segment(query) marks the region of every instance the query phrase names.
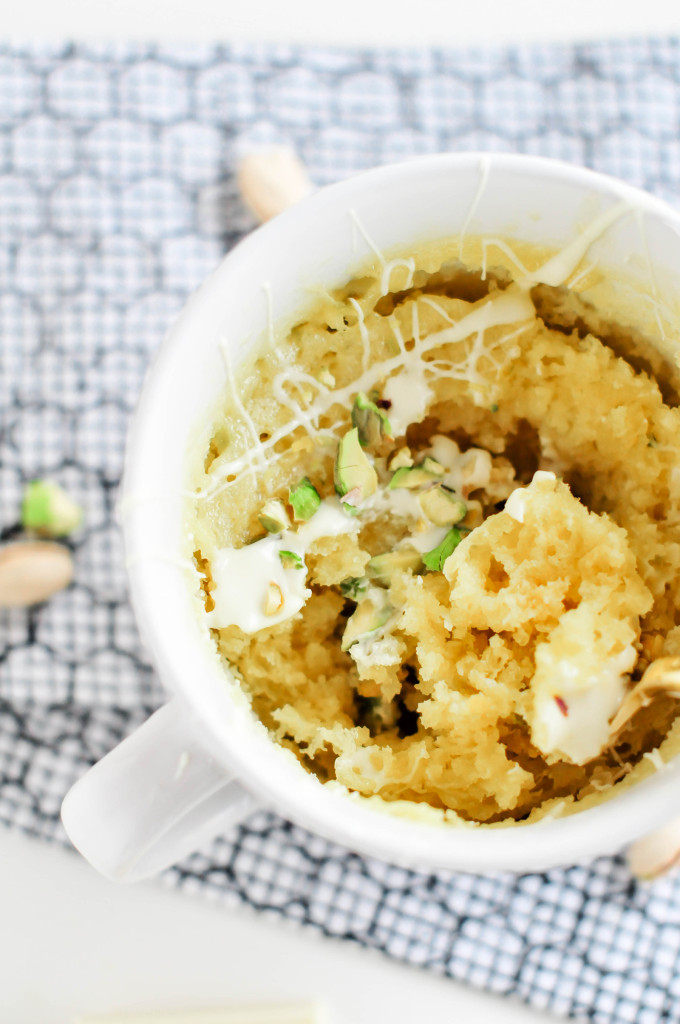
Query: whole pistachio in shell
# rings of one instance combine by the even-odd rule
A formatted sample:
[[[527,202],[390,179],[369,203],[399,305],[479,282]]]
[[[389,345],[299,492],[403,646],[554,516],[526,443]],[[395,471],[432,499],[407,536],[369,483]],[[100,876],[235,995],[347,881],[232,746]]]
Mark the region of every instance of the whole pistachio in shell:
[[[68,586],[73,577],[73,559],[67,547],[50,541],[17,541],[0,548],[0,607],[24,607],[44,602],[54,594]]]

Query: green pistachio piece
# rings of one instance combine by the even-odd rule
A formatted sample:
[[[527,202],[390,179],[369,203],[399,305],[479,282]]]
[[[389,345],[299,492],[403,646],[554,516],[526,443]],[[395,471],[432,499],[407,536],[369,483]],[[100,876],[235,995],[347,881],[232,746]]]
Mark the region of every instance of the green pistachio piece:
[[[455,495],[453,491],[441,484],[424,491],[418,495],[420,505],[426,517],[434,524],[438,526],[452,525],[462,520],[467,512],[467,507],[464,501]]]
[[[369,636],[386,623],[392,614],[390,605],[376,606],[370,598],[366,598],[359,604],[347,623],[341,645],[342,651],[347,651],[355,643]]]
[[[438,480],[439,474],[436,475],[427,470],[423,465],[398,468],[392,477],[389,484],[389,489],[398,489],[402,488],[413,489],[425,486],[430,486]]]
[[[393,472],[401,468],[413,466],[413,460],[410,449],[406,446],[396,450],[387,460],[387,468]]]
[[[267,532],[275,534],[284,531],[290,524],[289,516],[283,502],[277,499],[273,499],[266,502],[259,514],[259,520],[261,524]]]
[[[353,511],[377,490],[377,473],[361,447],[358,428],[354,427],[340,440],[334,470],[335,491],[342,497],[348,498],[346,504],[350,506],[349,511]]]
[[[421,468],[435,477],[443,477],[445,473],[445,468],[435,459],[429,456],[425,456],[421,463],[418,464]]]
[[[302,557],[295,552],[287,550],[279,550],[279,557],[284,568],[289,569],[304,569],[304,563]]]
[[[408,571],[416,572],[421,566],[422,559],[420,553],[412,548],[403,548],[398,550],[384,553],[371,558],[367,566],[368,575],[377,579],[389,579],[394,573]]]
[[[372,735],[376,735],[386,730],[394,728],[397,724],[399,713],[397,706],[393,701],[385,701],[380,697],[362,697],[357,694],[356,699],[358,713],[357,724],[368,727]]]
[[[42,480],[37,480],[30,483],[25,489],[21,510],[21,522],[25,529],[32,530],[47,536],[58,537],[68,535],[78,528],[83,518],[82,509],[55,483]]]
[[[289,500],[294,512],[294,517],[296,521],[307,521],[315,514],[321,503],[321,499],[316,489],[311,482],[308,477],[303,477],[295,488],[291,489],[289,493]]]
[[[380,444],[383,439],[391,439],[392,435],[390,422],[385,413],[365,393],[360,391],[355,398],[351,415],[353,426],[358,430],[361,447],[374,446]]]
[[[422,555],[422,560],[426,567],[432,571],[441,571],[446,561],[464,537],[456,527],[452,527],[438,546]]]
[[[340,583],[340,590],[344,597],[354,600],[358,600],[359,596],[365,593],[369,582],[365,578],[350,577]]]

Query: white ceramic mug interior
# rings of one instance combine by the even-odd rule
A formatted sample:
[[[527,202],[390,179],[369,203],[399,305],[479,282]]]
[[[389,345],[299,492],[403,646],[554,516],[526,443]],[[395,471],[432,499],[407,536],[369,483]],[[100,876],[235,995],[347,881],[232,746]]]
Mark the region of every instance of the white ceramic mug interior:
[[[587,260],[629,275],[655,268],[656,279],[680,288],[680,218],[664,203],[612,179],[554,161],[511,155],[452,154],[429,157],[369,172],[320,191],[253,233],[231,252],[192,297],[168,335],[150,371],[128,440],[122,511],[132,597],[141,632],[166,689],[177,697],[154,724],[109,756],[76,786],[65,802],[64,821],[76,845],[101,870],[113,877],[136,878],[162,867],[253,806],[252,798],[318,833],[361,852],[420,869],[446,868],[473,871],[538,870],[615,850],[673,815],[680,778],[678,761],[599,806],[560,819],[504,828],[438,826],[380,811],[337,787],[323,785],[272,739],[250,711],[237,684],[225,673],[199,614],[189,571],[181,563],[189,457],[207,446],[210,426],[206,414],[225,387],[225,369],[218,345],[228,343],[235,364],[266,335],[270,317],[282,324],[308,301],[310,287],[341,285],[370,255],[368,238],[383,252],[461,233],[504,235],[561,248],[570,242],[598,215],[622,201],[639,215],[620,217],[594,241]],[[139,835],[140,822],[146,813],[157,819],[153,834]]]

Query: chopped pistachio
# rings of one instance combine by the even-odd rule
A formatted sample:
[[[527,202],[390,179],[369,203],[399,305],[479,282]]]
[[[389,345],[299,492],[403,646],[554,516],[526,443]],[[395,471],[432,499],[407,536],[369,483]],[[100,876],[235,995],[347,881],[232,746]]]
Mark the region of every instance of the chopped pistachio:
[[[55,483],[43,480],[35,480],[26,487],[23,498],[21,510],[21,521],[24,528],[48,536],[57,537],[66,536],[79,527],[83,517],[82,509]]]
[[[355,643],[373,633],[386,623],[392,614],[390,605],[376,606],[370,598],[365,598],[357,607],[347,623],[341,645],[342,651],[347,651]]]
[[[392,574],[409,570],[416,572],[421,566],[422,561],[420,553],[412,548],[403,548],[398,550],[384,553],[370,559],[367,566],[368,574],[372,577],[378,579],[389,579]]]
[[[492,413],[496,413],[499,411],[499,407],[498,403],[493,403],[490,408]]]
[[[302,557],[295,552],[287,550],[279,550],[279,557],[284,568],[289,569],[304,569],[304,563]]]
[[[289,516],[282,501],[275,499],[266,502],[259,514],[259,520],[261,524],[268,533],[279,533],[287,529],[290,524]]]
[[[441,571],[446,561],[461,541],[463,538],[460,532],[456,527],[452,527],[438,546],[422,555],[422,560],[426,567],[432,571]]]
[[[462,520],[467,512],[467,507],[464,501],[455,495],[453,491],[440,484],[424,491],[418,495],[418,500],[425,515],[432,523],[438,526],[452,525]]]
[[[406,446],[397,449],[387,460],[387,468],[393,472],[401,468],[413,466],[413,460],[410,449]]]
[[[289,502],[293,508],[294,514],[295,521],[307,521],[315,514],[321,503],[321,499],[316,489],[311,482],[308,477],[303,477],[295,488],[291,489],[289,493]]]
[[[367,579],[363,577],[349,577],[340,583],[340,590],[343,596],[353,600],[357,600],[359,596],[365,593],[368,585]]]
[[[433,476],[438,477],[443,477],[445,473],[445,468],[435,459],[429,456],[425,456],[419,466],[424,470]]]
[[[408,467],[402,467],[398,468],[392,477],[389,484],[389,489],[399,489],[403,488],[414,489],[427,485],[431,485],[439,479],[439,475],[436,475],[430,472],[422,465]]]
[[[364,697],[357,694],[356,698],[357,708],[357,724],[368,727],[372,735],[376,735],[386,730],[396,727],[398,716],[398,709],[394,701],[386,701],[381,697]]]
[[[354,427],[339,442],[334,471],[335,488],[338,494],[349,499],[346,503],[351,512],[377,491],[377,475],[373,466],[361,448],[358,428]]]
[[[283,593],[280,586],[273,580],[268,583],[263,610],[265,615],[270,616],[274,616],[283,608],[284,600]]]
[[[387,416],[364,392],[360,391],[355,398],[351,414],[353,426],[358,430],[360,445],[364,447],[378,445],[382,440],[391,438],[391,426]]]

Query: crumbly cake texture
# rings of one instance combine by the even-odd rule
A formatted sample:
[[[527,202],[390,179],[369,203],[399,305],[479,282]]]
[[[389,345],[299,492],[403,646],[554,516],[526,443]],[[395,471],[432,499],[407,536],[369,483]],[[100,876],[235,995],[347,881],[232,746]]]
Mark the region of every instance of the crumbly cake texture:
[[[568,662],[585,675],[633,650],[632,680],[660,655],[680,653],[680,604],[676,584],[680,558],[680,414],[676,408],[677,370],[642,337],[596,312],[587,302],[588,288],[598,291],[597,271],[575,291],[538,285],[530,293],[537,315],[521,325],[500,325],[427,351],[428,411],[376,454],[376,464],[404,444],[416,460],[441,436],[454,440],[461,452],[489,452],[489,471],[465,489],[465,498],[478,509],[472,527],[438,571],[396,571],[379,583],[388,606],[399,611],[379,643],[343,651],[342,636],[358,602],[347,594],[346,580],[364,578],[370,558],[400,548],[413,526],[387,508],[359,517],[357,533],[319,538],[306,555],[312,596],[294,617],[249,635],[233,625],[211,630],[220,655],[238,675],[260,720],[323,782],[335,781],[366,797],[427,805],[450,820],[490,823],[518,821],[579,808],[650,768],[644,754],[657,750],[672,727],[677,705],[663,697],[639,713],[617,739],[586,761],[539,750],[540,700],[555,700],[556,667]],[[384,267],[371,266],[339,291],[315,295],[304,317],[253,362],[239,381],[245,417],[228,395],[216,414],[207,453],[193,480],[199,497],[191,504],[188,525],[206,609],[213,607],[212,561],[223,546],[238,547],[264,534],[257,516],[267,498],[286,498],[290,487],[307,475],[323,499],[333,496],[336,439],[351,427],[348,401],[327,404],[310,431],[297,414],[312,405],[321,373],[336,391],[349,389],[367,368],[394,358],[397,337],[408,352],[498,295],[513,296],[512,263],[499,252],[485,275],[476,264],[480,248],[471,240],[465,265],[451,255],[453,244],[423,250],[410,284],[406,267],[395,262],[386,290]],[[519,519],[503,505],[518,486],[527,494]],[[522,260],[539,266],[546,254],[523,247]],[[389,379],[377,377],[377,393],[384,393]],[[261,444],[280,435],[282,439],[264,451]],[[533,480],[536,469],[556,475]]]

